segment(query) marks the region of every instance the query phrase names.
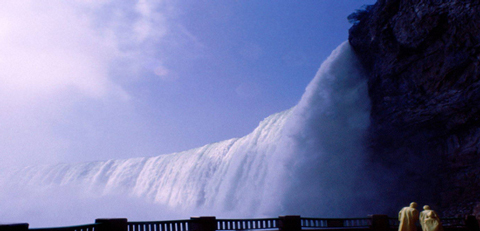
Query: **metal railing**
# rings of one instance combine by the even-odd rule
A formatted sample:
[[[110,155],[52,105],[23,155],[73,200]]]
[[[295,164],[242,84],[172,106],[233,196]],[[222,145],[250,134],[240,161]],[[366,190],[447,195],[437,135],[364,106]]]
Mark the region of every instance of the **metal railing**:
[[[189,220],[174,220],[170,221],[150,221],[128,222],[127,224],[127,231],[189,231],[188,226]]]
[[[96,223],[92,223],[94,224],[87,224],[83,225],[71,226],[47,228],[31,228],[28,230],[37,231],[94,231],[102,224]]]
[[[239,230],[260,229],[274,229],[278,228],[278,218],[266,218],[262,219],[217,219],[217,230]]]
[[[446,217],[448,218],[440,218],[443,227],[464,227],[466,226],[465,219],[461,218],[452,218]],[[392,227],[398,227],[400,223],[398,219],[399,218],[389,218],[389,225]]]
[[[344,219],[334,218],[301,218],[301,227],[308,228],[319,228],[340,227],[369,227],[371,224],[371,219],[369,218],[348,218]]]
[[[325,231],[332,230],[354,231],[359,230],[384,231],[394,231],[398,229],[399,223],[398,218],[390,218],[385,215],[373,215],[368,218],[308,218],[297,216],[280,216],[276,218],[244,219],[218,219],[215,217],[193,217],[188,220],[148,221],[129,221],[125,218],[111,219],[96,219],[95,223],[75,226],[44,228],[29,228],[27,223],[17,224],[10,224],[0,225],[0,231],[185,231],[250,230],[273,230],[284,231],[321,230]],[[472,215],[465,218],[440,218],[445,231],[480,231],[477,221]]]

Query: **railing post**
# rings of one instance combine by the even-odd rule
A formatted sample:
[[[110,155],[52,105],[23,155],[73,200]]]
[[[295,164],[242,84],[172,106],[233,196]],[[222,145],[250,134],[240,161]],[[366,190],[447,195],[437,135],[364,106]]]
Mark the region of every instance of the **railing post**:
[[[371,219],[370,230],[373,231],[388,231],[389,229],[389,220],[387,215],[369,215],[370,219]]]
[[[290,215],[286,216],[279,216],[279,221],[278,225],[279,231],[301,231],[301,217],[297,215]]]
[[[127,219],[125,218],[118,218],[112,219],[100,218],[95,220],[95,223],[99,223],[100,225],[97,231],[127,231],[128,229],[127,225],[128,225]]]
[[[215,231],[217,228],[216,216],[202,216],[200,217],[191,217],[190,220],[189,227],[189,231]]]
[[[471,215],[467,215],[465,219],[465,225],[466,225],[468,230],[471,231],[478,231],[480,230],[478,222],[475,216]]]
[[[327,219],[327,227],[336,227],[334,228],[344,227],[344,220],[342,219]]]
[[[17,224],[1,224],[0,227],[0,231],[27,231],[29,226],[29,224],[27,223],[21,223]]]

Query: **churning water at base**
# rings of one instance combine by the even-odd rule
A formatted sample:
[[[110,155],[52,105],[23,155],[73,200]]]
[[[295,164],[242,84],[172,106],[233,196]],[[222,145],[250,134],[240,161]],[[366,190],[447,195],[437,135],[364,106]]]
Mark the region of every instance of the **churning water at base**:
[[[191,216],[212,215],[219,217],[275,217],[279,215],[294,214],[305,216],[333,216],[367,215],[350,210],[355,203],[365,200],[373,190],[366,183],[367,177],[363,176],[363,161],[362,140],[369,123],[369,102],[366,82],[359,64],[349,45],[346,41],[337,48],[321,66],[299,103],[291,109],[271,116],[262,121],[252,133],[244,137],[223,141],[187,151],[154,157],[47,166],[32,166],[5,175],[0,192],[0,222],[29,222],[32,226],[60,225],[90,223],[97,217],[126,217],[132,220],[185,219]]]

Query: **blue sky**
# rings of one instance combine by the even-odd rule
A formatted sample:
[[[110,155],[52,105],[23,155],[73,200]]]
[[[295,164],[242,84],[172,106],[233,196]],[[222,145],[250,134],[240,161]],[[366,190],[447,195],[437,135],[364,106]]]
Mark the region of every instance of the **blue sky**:
[[[242,0],[124,1],[116,0],[5,0],[0,10],[0,94],[0,152],[5,162],[13,164],[28,164],[87,161],[158,155],[186,150],[210,143],[245,135],[252,131],[263,118],[294,106],[321,64],[334,48],[347,39],[349,24],[345,17],[366,4],[373,4],[374,0],[304,0],[300,1]]]

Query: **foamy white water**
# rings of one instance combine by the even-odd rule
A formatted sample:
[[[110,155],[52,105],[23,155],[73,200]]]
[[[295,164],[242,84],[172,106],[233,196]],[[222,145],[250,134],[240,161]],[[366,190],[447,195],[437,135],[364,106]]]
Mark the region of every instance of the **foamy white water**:
[[[299,214],[303,216],[334,216],[347,214],[353,201],[362,201],[370,191],[357,183],[365,178],[361,176],[363,159],[363,136],[369,124],[369,102],[366,83],[358,62],[349,45],[346,41],[337,48],[321,66],[298,105],[286,111],[275,114],[267,118],[249,135],[212,144],[182,152],[151,157],[72,164],[60,164],[49,166],[33,166],[5,174],[0,191],[0,222],[28,222],[36,226],[90,223],[97,217],[126,217],[131,220],[172,219],[201,215],[214,215],[218,217],[271,217],[288,214]]]

